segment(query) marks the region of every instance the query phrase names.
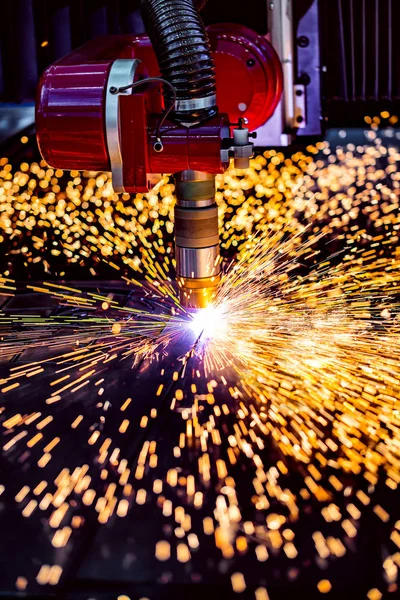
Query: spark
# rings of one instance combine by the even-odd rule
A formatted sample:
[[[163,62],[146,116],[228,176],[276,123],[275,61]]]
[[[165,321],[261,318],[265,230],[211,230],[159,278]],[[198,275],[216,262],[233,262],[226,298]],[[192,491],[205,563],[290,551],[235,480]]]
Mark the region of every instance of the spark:
[[[122,518],[131,532],[150,504],[152,515],[149,532],[156,562],[172,571],[173,560],[197,575],[196,551],[213,555],[218,573],[225,573],[234,591],[244,592],[257,580],[256,599],[268,598],[266,585],[277,571],[292,588],[308,563],[315,566],[312,592],[332,593],[340,582],[332,565],[346,562],[365,542],[365,523],[379,531],[382,576],[374,578],[367,596],[376,598],[396,589],[400,542],[398,509],[400,412],[399,227],[400,152],[392,141],[396,131],[378,132],[378,121],[371,118],[365,145],[344,144],[332,149],[324,142],[288,157],[271,149],[254,159],[246,173],[231,169],[217,180],[224,273],[214,306],[191,314],[180,308],[173,279],[173,183],[166,182],[148,196],[114,198],[108,174],[57,173],[43,164],[23,164],[17,172],[3,158],[0,175],[0,225],[4,244],[13,258],[0,279],[0,297],[5,300],[0,318],[2,356],[0,418],[2,454],[17,476],[0,484],[1,500],[14,502],[23,519],[46,523],[43,545],[72,550],[90,521],[103,525]],[[93,275],[108,265],[121,276],[134,298],[129,302],[108,293],[81,290],[60,280],[77,262]],[[56,585],[68,564],[59,554],[60,564],[36,558],[34,576],[24,562],[14,577],[17,590],[30,589],[32,579],[43,585]],[[13,298],[28,291],[52,302],[62,310],[49,316],[43,310],[31,315],[10,308]],[[51,276],[43,285],[29,281],[25,288],[15,281],[18,260],[20,271],[46,268]],[[171,437],[153,435],[155,421],[171,432]],[[145,381],[145,392],[130,377],[138,371]]]
[[[219,336],[219,337],[223,336],[226,329],[226,322],[223,308],[210,305],[209,307],[194,311],[190,323],[190,328],[195,334],[197,338],[202,337],[203,339],[207,339]]]

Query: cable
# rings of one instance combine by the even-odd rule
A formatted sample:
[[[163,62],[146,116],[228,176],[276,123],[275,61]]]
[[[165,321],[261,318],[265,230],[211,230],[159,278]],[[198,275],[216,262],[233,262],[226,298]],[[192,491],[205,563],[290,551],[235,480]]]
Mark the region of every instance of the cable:
[[[113,87],[109,90],[111,94],[116,94],[124,92],[129,89],[133,90],[141,86],[153,83],[161,84],[167,86],[171,90],[173,97],[171,104],[166,108],[156,128],[156,141],[153,147],[156,152],[163,152],[163,146],[161,138],[161,129],[165,121],[172,110],[175,106],[177,99],[176,91],[173,85],[165,79],[158,77],[150,77],[119,88]]]

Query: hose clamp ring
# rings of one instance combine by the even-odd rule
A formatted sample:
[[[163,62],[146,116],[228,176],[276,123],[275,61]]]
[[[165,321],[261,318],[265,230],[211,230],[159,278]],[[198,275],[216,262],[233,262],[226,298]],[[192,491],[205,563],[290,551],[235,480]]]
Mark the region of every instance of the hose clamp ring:
[[[187,111],[200,110],[213,107],[216,105],[216,94],[204,97],[193,99],[187,99],[177,100],[175,104],[175,111]]]

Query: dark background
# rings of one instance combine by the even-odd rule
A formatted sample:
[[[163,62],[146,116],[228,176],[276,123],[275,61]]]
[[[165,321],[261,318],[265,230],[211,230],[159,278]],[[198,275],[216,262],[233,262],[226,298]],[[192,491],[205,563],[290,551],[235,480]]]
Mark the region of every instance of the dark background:
[[[395,25],[400,22],[400,2],[396,0],[319,0],[321,57],[323,69],[322,87],[323,107],[327,125],[338,126],[360,125],[365,114],[376,114],[384,109],[400,113],[400,45]],[[90,39],[103,34],[144,33],[139,8],[141,0],[1,0],[0,16],[2,22],[0,38],[0,102],[14,103],[33,102],[38,78],[45,67]],[[218,22],[234,22],[246,25],[265,35],[268,30],[268,0],[251,0],[251,7],[242,0],[210,0],[201,13],[206,24]],[[293,8],[295,28],[313,0],[295,0]]]

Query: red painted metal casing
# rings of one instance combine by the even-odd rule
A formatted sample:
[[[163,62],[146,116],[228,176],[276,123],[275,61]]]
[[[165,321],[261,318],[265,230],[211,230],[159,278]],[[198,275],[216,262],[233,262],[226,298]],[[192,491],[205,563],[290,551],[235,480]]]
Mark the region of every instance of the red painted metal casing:
[[[248,29],[237,25],[212,25],[209,30],[217,72],[217,98],[220,114],[200,126],[187,128],[171,122],[165,123],[162,130],[163,152],[158,153],[154,151],[155,131],[163,110],[163,102],[160,87],[146,88],[143,92],[119,96],[120,146],[123,165],[124,189],[128,192],[142,192],[148,189],[147,175],[151,173],[171,173],[191,169],[214,173],[221,173],[227,167],[220,162],[221,139],[229,136],[229,121],[236,121],[241,116],[249,119],[249,128],[253,130],[263,124],[273,113],[282,93],[282,73],[279,59],[268,41]],[[48,68],[44,73],[39,84],[36,113],[37,137],[42,156],[52,167],[70,170],[110,171],[111,167],[107,144],[105,110],[108,76],[115,59],[138,59],[142,62],[135,75],[136,79],[159,75],[157,61],[147,36],[122,36],[109,36],[93,40]]]
[[[218,114],[200,126],[188,128],[172,122],[166,122],[162,129],[162,138],[165,150],[164,152],[156,152],[153,147],[156,140],[155,133],[156,121],[153,117],[150,121],[148,130],[149,134],[149,158],[150,172],[157,173],[174,173],[189,169],[215,174],[222,173],[228,166],[221,162],[221,147],[223,138],[229,138],[229,120],[227,115]]]
[[[247,27],[235,24],[216,24],[208,27],[208,33],[216,67],[217,89],[217,103],[220,111],[229,114],[231,121],[238,121],[239,117],[247,117],[249,129],[253,131],[265,124],[274,112],[281,97],[283,86],[283,74],[280,59],[270,42]]]
[[[147,192],[150,188],[147,175],[152,172],[149,170],[148,151],[147,115],[145,103],[145,98],[143,94],[134,94],[132,95],[120,96],[119,100],[120,112],[120,118],[123,125],[121,129],[121,154],[123,158],[123,172],[124,188],[126,192],[130,193]]]
[[[91,41],[52,65],[44,72],[39,83],[36,107],[36,124],[38,145],[43,157],[53,168],[104,171],[111,170],[107,147],[105,120],[105,97],[107,80],[111,66],[117,58],[139,58],[143,63],[137,75],[158,75],[158,65],[150,41],[146,36],[104,36]],[[161,112],[161,100],[159,94],[153,94],[148,102],[148,111]]]
[[[102,170],[110,170],[110,165],[107,148],[103,111],[105,88],[112,61],[106,62],[91,62],[89,70],[87,64],[75,65],[56,64],[47,69],[40,83],[36,117],[37,136],[40,152],[49,165],[63,169]]]
[[[163,152],[155,152],[154,147],[156,140],[155,132],[160,116],[152,116],[148,120],[145,103],[145,98],[141,93],[132,95],[121,95],[119,99],[121,120],[123,127],[121,131],[121,148],[123,159],[124,188],[126,192],[146,192],[150,186],[148,182],[147,173],[174,173],[189,169],[218,174],[223,172],[229,166],[221,161],[221,146],[223,137],[229,137],[229,122],[227,116],[219,114],[200,126],[189,128],[182,126],[170,121],[166,121],[161,130],[161,136],[164,147]]]

